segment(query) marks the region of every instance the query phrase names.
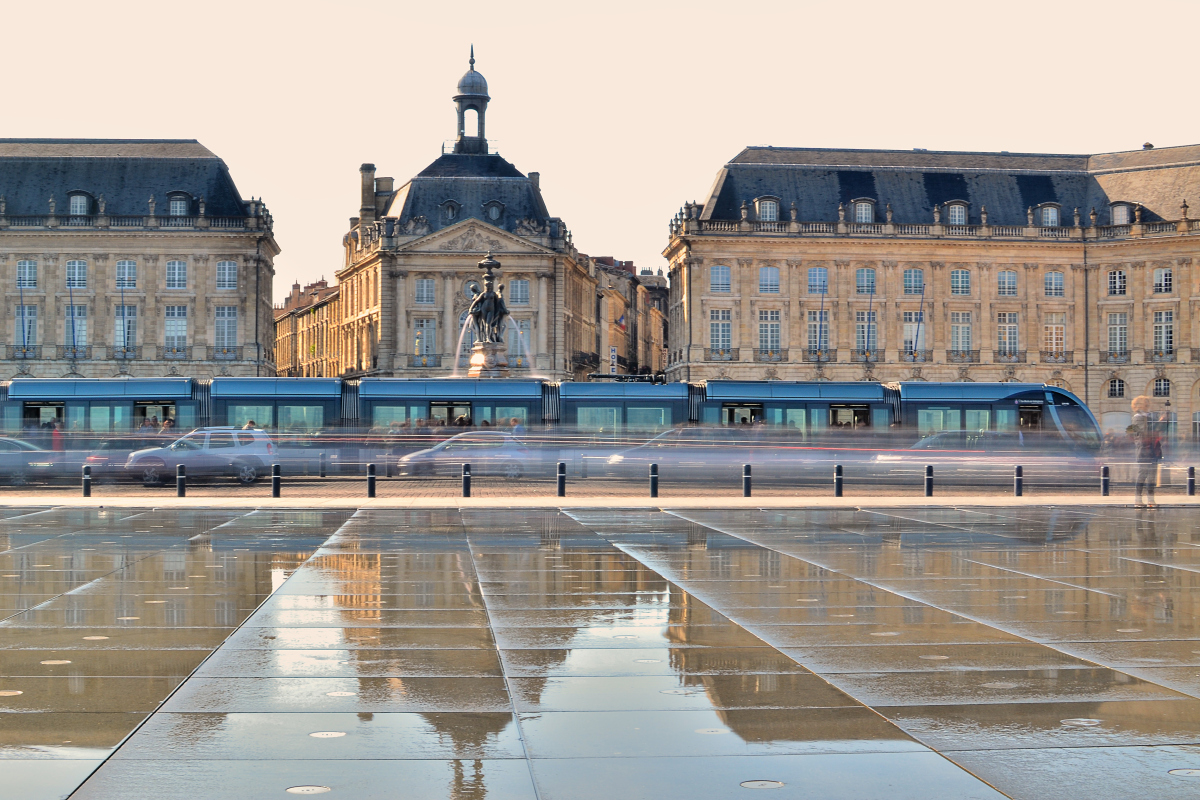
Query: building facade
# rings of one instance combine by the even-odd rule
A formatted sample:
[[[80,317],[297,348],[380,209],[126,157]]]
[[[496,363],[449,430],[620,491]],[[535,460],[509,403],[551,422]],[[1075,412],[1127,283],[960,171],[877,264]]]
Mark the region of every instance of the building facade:
[[[274,375],[272,304],[273,258],[279,253],[269,212],[260,200],[242,200],[223,161],[195,140],[64,140],[0,139],[0,290],[7,300],[0,312],[0,340],[6,376],[58,377]]]
[[[340,374],[332,356],[337,307],[338,287],[330,287],[324,278],[302,288],[298,282],[293,284],[292,290],[284,303],[275,309],[275,353],[277,374],[282,377],[330,377]]]
[[[1145,393],[1177,421],[1200,420],[1200,337],[1195,323],[1200,277],[1192,262],[1200,252],[1200,222],[1189,219],[1186,198],[1200,196],[1200,146],[1154,149],[1089,156],[749,147],[721,169],[706,201],[686,204],[673,221],[666,256],[670,265],[669,379],[1032,381],[1054,383],[1080,395],[1109,431],[1125,429],[1131,397]]]

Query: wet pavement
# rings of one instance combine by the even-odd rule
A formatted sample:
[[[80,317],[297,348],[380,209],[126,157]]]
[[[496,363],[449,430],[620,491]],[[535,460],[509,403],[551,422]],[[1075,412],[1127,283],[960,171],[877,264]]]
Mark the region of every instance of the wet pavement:
[[[1082,798],[1200,797],[1200,518],[1191,509],[1027,508],[702,509],[154,509],[2,508],[0,516],[0,798],[257,798],[312,794],[352,798],[723,798],[763,789],[780,798]]]

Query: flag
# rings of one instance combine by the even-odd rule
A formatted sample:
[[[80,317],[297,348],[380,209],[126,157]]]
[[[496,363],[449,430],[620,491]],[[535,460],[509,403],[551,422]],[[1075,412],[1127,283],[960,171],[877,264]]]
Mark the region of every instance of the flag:
[[[617,325],[621,328],[622,332],[626,330],[626,318],[624,314],[622,314],[617,321]]]

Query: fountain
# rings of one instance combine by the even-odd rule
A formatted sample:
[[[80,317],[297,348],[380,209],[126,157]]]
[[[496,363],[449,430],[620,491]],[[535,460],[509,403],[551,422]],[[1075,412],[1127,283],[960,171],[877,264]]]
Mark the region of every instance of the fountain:
[[[502,266],[489,252],[478,265],[483,272],[483,289],[475,294],[468,311],[468,316],[473,326],[476,339],[469,362],[468,378],[503,378],[508,376],[509,369],[503,337],[505,318],[509,315],[503,297],[503,286],[496,286],[496,271]]]

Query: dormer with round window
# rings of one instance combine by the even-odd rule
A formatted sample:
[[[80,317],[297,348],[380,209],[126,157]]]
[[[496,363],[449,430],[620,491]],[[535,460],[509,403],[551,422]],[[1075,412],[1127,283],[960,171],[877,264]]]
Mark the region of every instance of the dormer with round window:
[[[497,200],[492,200],[483,204],[482,209],[484,219],[490,223],[498,225],[503,218],[505,205]]]
[[[966,225],[968,222],[969,214],[968,210],[969,206],[966,201],[956,200],[952,200],[945,203],[946,213],[946,223],[949,225]]]
[[[851,205],[853,213],[853,222],[861,224],[867,224],[874,223],[875,219],[875,209],[876,201],[871,198],[856,198],[851,201]]]
[[[1048,203],[1037,207],[1040,225],[1042,227],[1059,227],[1061,224],[1061,209],[1058,204]]]
[[[460,218],[462,207],[460,203],[451,199],[447,199],[441,205],[441,212],[443,219],[447,222],[452,222],[456,221]]]
[[[778,197],[764,196],[755,199],[755,211],[757,220],[761,222],[775,222],[779,220],[779,215],[780,201]]]

